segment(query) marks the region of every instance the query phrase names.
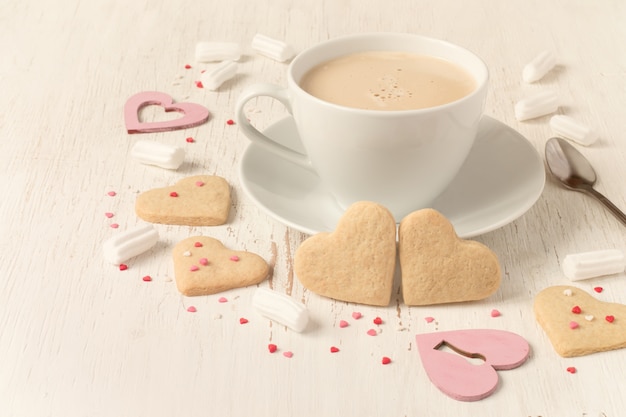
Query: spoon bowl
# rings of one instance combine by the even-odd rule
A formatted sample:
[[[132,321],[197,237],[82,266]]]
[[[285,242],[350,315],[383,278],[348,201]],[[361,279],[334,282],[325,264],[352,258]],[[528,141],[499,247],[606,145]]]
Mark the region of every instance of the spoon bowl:
[[[597,180],[597,176],[595,171],[589,161],[572,145],[566,140],[561,138],[553,137],[547,141],[545,149],[545,155],[548,168],[552,174],[562,185],[571,190],[583,192],[595,198],[614,214],[625,226],[626,224],[626,215],[602,194],[593,188]]]

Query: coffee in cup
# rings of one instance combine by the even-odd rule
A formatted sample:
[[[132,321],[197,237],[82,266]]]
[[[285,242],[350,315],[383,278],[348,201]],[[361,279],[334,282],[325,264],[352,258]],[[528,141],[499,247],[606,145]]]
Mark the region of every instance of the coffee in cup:
[[[374,201],[387,207],[399,222],[407,213],[429,206],[449,185],[463,164],[474,142],[486,99],[488,76],[487,67],[479,57],[464,48],[444,41],[411,34],[372,33],[344,36],[318,44],[298,54],[287,68],[287,87],[268,84],[254,84],[244,90],[236,105],[236,115],[240,129],[254,143],[296,164],[314,171],[341,207],[346,208],[356,201]],[[302,154],[278,143],[255,128],[246,117],[244,110],[247,102],[258,96],[267,96],[282,102],[293,118],[301,141],[306,153]],[[378,69],[362,82],[354,79],[365,75],[367,64],[359,63],[362,59],[377,62]],[[337,72],[353,65],[352,77],[336,83]],[[414,84],[428,72],[443,76],[444,81],[431,79]],[[420,67],[422,75],[405,77],[397,73],[414,71],[413,67]],[[435,89],[427,90],[424,84],[441,84]],[[324,75],[326,68],[333,67],[330,77]],[[334,99],[323,91],[334,93],[341,88]]]

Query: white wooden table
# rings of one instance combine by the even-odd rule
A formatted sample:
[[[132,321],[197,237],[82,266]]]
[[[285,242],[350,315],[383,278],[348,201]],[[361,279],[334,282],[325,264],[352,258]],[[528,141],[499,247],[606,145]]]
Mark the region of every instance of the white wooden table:
[[[514,118],[514,102],[546,87],[558,91],[563,103],[560,111],[598,129],[601,140],[583,151],[598,169],[600,190],[625,209],[626,147],[626,4],[622,0],[490,1],[337,0],[333,1],[158,0],[28,1],[5,0],[0,8],[0,360],[0,416],[376,416],[621,416],[626,405],[626,350],[569,359],[559,357],[532,316],[533,295],[547,286],[570,283],[561,271],[560,261],[569,253],[612,248],[626,250],[624,227],[596,202],[580,194],[566,191],[549,179],[539,201],[514,223],[475,238],[498,253],[504,273],[502,286],[494,296],[476,303],[408,308],[395,293],[389,308],[365,307],[324,299],[303,289],[293,272],[293,255],[306,236],[275,221],[244,196],[238,176],[239,160],[249,142],[235,125],[228,125],[239,91],[253,82],[283,83],[286,66],[253,53],[249,45],[256,32],[287,41],[298,51],[333,36],[366,31],[412,32],[442,38],[462,45],[483,56],[491,71],[491,87],[485,113],[521,132],[542,154],[545,141],[552,135],[547,117],[520,123]],[[271,280],[261,283],[305,303],[316,325],[300,334],[260,317],[251,306],[252,287],[223,293],[229,302],[219,304],[217,296],[186,298],[175,289],[170,251],[176,242],[199,233],[220,239],[230,248],[257,252],[274,267]],[[482,401],[470,403],[451,400],[432,385],[423,371],[414,341],[417,333],[464,328],[508,329],[525,337],[533,349],[527,364],[502,374],[498,391]],[[157,225],[161,240],[151,252],[132,260],[123,272],[102,260],[102,242],[138,222],[133,205],[139,191],[168,185],[185,176],[207,173],[224,176],[233,187],[232,217],[225,226],[198,228]],[[213,113],[208,123],[187,130],[131,136],[125,133],[122,110],[127,97],[144,90],[164,91],[179,101],[201,102]],[[216,92],[195,87],[201,70],[210,66],[194,62],[194,45],[201,40],[237,41],[245,48],[239,75]],[[174,172],[138,164],[128,156],[132,144],[140,138],[183,146],[187,153],[186,164]],[[522,83],[521,68],[543,49],[554,49],[561,65],[535,85]],[[575,283],[584,290],[604,286],[600,300],[626,303],[626,280],[623,274]],[[271,125],[281,113],[280,105],[259,100],[254,118],[259,127]],[[372,338],[365,333],[376,316],[383,318],[382,333]],[[279,346],[277,354],[268,353],[269,342]],[[354,310],[364,314],[360,321],[350,319]],[[494,320],[488,313],[495,308],[503,314]],[[381,365],[383,355],[392,358],[390,365]],[[339,329],[342,318],[352,325]],[[331,355],[331,345],[341,350]]]

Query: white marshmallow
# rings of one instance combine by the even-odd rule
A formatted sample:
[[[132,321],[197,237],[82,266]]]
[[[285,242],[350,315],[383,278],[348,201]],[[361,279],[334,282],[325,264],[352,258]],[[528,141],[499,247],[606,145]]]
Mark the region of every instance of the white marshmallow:
[[[239,44],[232,42],[197,42],[195,50],[195,58],[197,62],[212,62],[229,60],[230,61],[236,61],[240,59],[241,55],[241,48]]]
[[[519,101],[515,106],[515,116],[520,121],[528,120],[549,114],[554,112],[559,108],[558,96],[554,91],[546,90],[535,95]]]
[[[294,57],[295,56],[295,52],[292,47],[284,42],[271,38],[261,34],[256,34],[252,41],[252,48],[261,54],[269,58],[280,62],[284,62]]]
[[[556,58],[553,52],[546,50],[541,53],[530,62],[523,68],[522,75],[523,80],[528,83],[532,83],[542,78],[551,70],[556,66]]]
[[[619,273],[624,272],[626,265],[624,255],[622,251],[614,249],[610,249],[576,254],[569,254],[564,258],[562,266],[564,274],[572,281],[582,280],[594,277]]]
[[[288,296],[266,288],[258,288],[253,297],[253,305],[262,316],[282,324],[297,332],[301,332],[306,328],[309,318],[308,311],[303,304],[297,302]]]
[[[571,140],[582,145],[587,146],[593,143],[598,139],[598,135],[594,130],[589,127],[579,123],[569,116],[561,115],[554,115],[550,121],[550,125],[553,131],[558,135]]]
[[[142,224],[115,236],[106,241],[103,246],[103,251],[104,259],[113,264],[117,265],[150,249],[157,243],[159,237],[156,229],[150,224]]]
[[[213,69],[205,71],[201,76],[201,80],[203,87],[212,90],[217,90],[223,83],[232,78],[236,75],[237,71],[237,64],[232,61],[225,61],[213,67]]]
[[[141,140],[136,142],[131,151],[131,156],[141,163],[151,165],[157,166],[168,169],[178,169],[184,160],[185,153],[183,149],[178,147],[168,145],[146,140]]]

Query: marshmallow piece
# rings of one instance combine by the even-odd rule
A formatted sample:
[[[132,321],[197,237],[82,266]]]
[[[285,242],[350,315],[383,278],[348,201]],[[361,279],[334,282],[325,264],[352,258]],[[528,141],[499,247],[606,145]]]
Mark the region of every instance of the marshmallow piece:
[[[256,34],[252,41],[252,48],[261,54],[269,58],[280,62],[284,62],[294,57],[295,56],[295,52],[291,46],[283,42],[266,36],[261,34]]]
[[[515,106],[515,116],[520,121],[528,120],[549,114],[555,112],[559,106],[557,94],[553,91],[547,90],[525,99],[518,101]]]
[[[195,50],[195,58],[197,62],[212,62],[229,60],[230,61],[236,61],[240,59],[241,55],[241,48],[238,43],[230,42],[197,42]]]
[[[537,56],[523,68],[522,75],[523,80],[528,83],[532,83],[542,78],[551,70],[556,66],[556,58],[553,52],[546,50],[541,53]]]
[[[301,332],[306,328],[309,318],[308,311],[303,304],[297,302],[288,296],[269,289],[262,288],[258,288],[255,293],[252,301],[253,305],[262,316],[282,324],[297,332]]]
[[[615,249],[604,250],[575,254],[570,254],[565,257],[562,266],[564,274],[572,281],[577,281],[600,276],[614,274],[624,272],[626,265],[623,252]]]
[[[237,64],[232,61],[224,61],[213,68],[213,69],[205,71],[201,76],[201,80],[203,87],[212,90],[216,90],[226,81],[232,78],[236,75],[237,69]]]
[[[178,169],[184,160],[185,153],[182,148],[145,140],[141,140],[136,142],[131,151],[131,156],[143,164],[152,165],[168,169]]]
[[[579,123],[569,116],[561,115],[554,115],[550,121],[550,125],[554,132],[558,135],[571,140],[581,145],[587,146],[593,143],[598,139],[598,135],[594,130],[589,127]]]
[[[104,259],[113,264],[117,265],[150,249],[158,242],[158,233],[152,224],[142,224],[110,238],[103,244],[103,251]]]

